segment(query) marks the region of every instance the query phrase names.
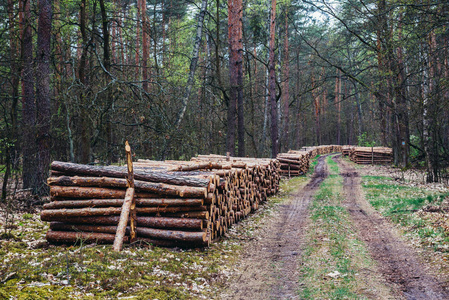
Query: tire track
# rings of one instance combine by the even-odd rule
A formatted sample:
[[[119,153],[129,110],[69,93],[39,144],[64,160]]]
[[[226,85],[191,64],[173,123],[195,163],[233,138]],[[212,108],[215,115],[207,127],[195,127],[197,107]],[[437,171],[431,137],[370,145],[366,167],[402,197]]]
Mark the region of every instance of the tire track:
[[[345,205],[358,232],[359,238],[365,241],[372,257],[379,265],[379,270],[387,281],[391,283],[396,289],[398,298],[415,299],[449,299],[449,293],[443,289],[440,283],[428,271],[428,267],[420,261],[417,253],[398,237],[387,220],[375,211],[366,200],[363,195],[361,188],[361,178],[355,169],[341,160],[340,156],[333,158],[339,165],[344,181],[344,191],[346,198]]]
[[[309,205],[320,184],[328,175],[327,166],[325,162],[325,156],[320,156],[314,174],[310,181],[304,188],[299,190],[279,207],[279,211],[264,228],[259,230],[256,234],[258,239],[250,242],[240,261],[237,272],[239,275],[229,283],[226,292],[219,298],[226,299],[298,299],[299,275],[298,260],[304,247],[304,236],[309,219]]]

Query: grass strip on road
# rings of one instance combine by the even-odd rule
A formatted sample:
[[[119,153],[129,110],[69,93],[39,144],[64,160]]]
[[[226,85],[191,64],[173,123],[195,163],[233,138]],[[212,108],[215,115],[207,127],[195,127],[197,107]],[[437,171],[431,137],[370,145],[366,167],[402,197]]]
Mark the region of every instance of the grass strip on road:
[[[343,179],[339,174],[338,166],[330,156],[325,159],[329,167],[329,176],[322,183],[319,190],[315,196],[310,208],[311,214],[311,222],[308,229],[306,247],[301,263],[301,285],[299,295],[301,299],[350,299],[371,298],[376,295],[378,289],[382,289],[376,277],[367,276],[366,270],[374,269],[374,263],[371,259],[364,243],[358,239],[350,220],[350,216],[343,204],[343,194],[342,187]]]

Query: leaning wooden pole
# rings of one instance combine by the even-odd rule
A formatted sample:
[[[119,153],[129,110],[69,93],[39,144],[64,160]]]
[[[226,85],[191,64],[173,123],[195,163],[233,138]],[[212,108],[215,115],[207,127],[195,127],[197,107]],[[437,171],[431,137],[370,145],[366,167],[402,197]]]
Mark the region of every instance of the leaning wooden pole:
[[[127,182],[128,187],[125,196],[124,202],[122,208],[120,217],[113,245],[113,251],[121,251],[128,221],[131,214],[131,220],[130,233],[131,241],[136,239],[136,233],[135,235],[136,227],[135,200],[134,197],[134,182],[132,162],[131,151],[128,141],[127,140],[125,148],[127,156],[128,171]]]
[[[129,145],[128,141],[126,141],[125,150],[126,150],[127,160],[127,165],[128,173],[127,182],[128,188],[130,188],[134,189],[134,177],[133,166],[131,148]],[[136,239],[136,228],[137,224],[136,207],[136,202],[135,197],[132,197],[131,201],[130,214],[130,242],[134,242]]]

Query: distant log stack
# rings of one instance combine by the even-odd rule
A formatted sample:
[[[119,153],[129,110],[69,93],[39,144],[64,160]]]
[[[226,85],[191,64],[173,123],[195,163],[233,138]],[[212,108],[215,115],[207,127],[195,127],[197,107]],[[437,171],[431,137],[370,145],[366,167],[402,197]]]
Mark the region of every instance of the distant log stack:
[[[262,159],[232,158],[228,160],[223,156],[212,155],[199,158],[194,158],[192,162],[172,161],[160,162],[145,160],[140,160],[134,164],[134,179],[137,240],[163,246],[207,246],[213,240],[223,235],[232,224],[247,216],[251,212],[257,209],[262,202],[279,190],[279,164],[276,160]],[[92,166],[54,161],[51,166],[52,175],[48,179],[51,197],[51,202],[44,205],[44,209],[41,213],[41,220],[50,222],[50,229],[47,234],[47,241],[59,243],[73,243],[80,239],[87,242],[108,243],[113,242],[122,209],[127,193],[126,167],[104,166]],[[124,242],[129,242],[130,229],[128,225]]]
[[[286,153],[282,153],[278,154],[277,159],[280,163],[280,174],[287,177],[298,176],[303,175],[308,172],[310,159],[318,155],[326,154],[336,152],[341,152],[341,146],[335,145],[326,145],[328,146],[304,147],[299,150],[290,150]]]
[[[352,147],[350,151],[349,156],[350,160],[358,164],[388,164],[392,163],[393,159],[393,153],[391,148],[383,147]]]
[[[350,152],[353,147],[354,146],[346,145],[344,146],[342,146],[342,151],[341,151],[343,156],[349,156]]]

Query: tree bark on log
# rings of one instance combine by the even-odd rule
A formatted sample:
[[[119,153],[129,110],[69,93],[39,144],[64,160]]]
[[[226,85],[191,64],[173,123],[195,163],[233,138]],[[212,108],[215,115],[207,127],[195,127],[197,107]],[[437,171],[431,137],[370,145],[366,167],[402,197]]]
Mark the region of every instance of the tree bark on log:
[[[198,243],[198,242],[203,243],[207,241],[207,232],[194,232],[180,231],[146,228],[140,227],[136,229],[139,237],[147,237],[159,239],[173,240],[185,242],[189,242]]]
[[[50,186],[50,193],[51,197],[68,198],[83,198],[115,199],[123,199],[125,196],[126,190],[122,189],[103,188],[97,187],[58,186]],[[185,186],[174,189],[165,187],[161,189],[157,190],[152,187],[144,190],[140,189],[140,192],[136,193],[136,197],[141,198],[159,198],[162,196],[175,196],[183,198],[207,198],[207,192],[206,188],[190,187]],[[154,193],[148,193],[151,189]]]
[[[49,230],[46,235],[47,241],[51,243],[76,243],[77,241],[81,241],[89,243],[93,242],[100,243],[106,243],[110,244],[114,241],[115,235],[106,233],[97,233],[77,232],[55,231]],[[128,237],[125,237],[124,241],[128,241]]]
[[[41,221],[52,221],[56,218],[62,218],[92,216],[101,216],[120,215],[121,211],[120,207],[97,208],[93,208],[89,208],[71,209],[61,209],[45,210],[41,212]]]
[[[118,178],[126,178],[127,174],[127,169],[124,167],[102,166],[93,166],[57,161],[51,163],[51,169],[57,171],[62,172],[68,175],[79,175],[102,176]],[[201,178],[178,176],[180,175],[173,176],[173,175],[161,172],[152,172],[140,170],[136,170],[134,173],[134,179],[138,180],[162,183],[177,185],[183,185],[197,187],[208,187],[210,183],[210,180]]]
[[[121,215],[121,207],[110,207],[104,208],[86,207],[88,208],[58,209],[47,209],[41,212],[41,221],[52,221],[57,218],[85,217],[92,216],[102,216]],[[208,209],[204,206],[195,206],[191,207],[185,206],[179,207],[142,207],[136,208],[137,215],[154,214],[174,214],[181,213],[183,217],[185,215],[190,215],[190,217],[205,216],[204,213],[207,213]]]
[[[174,213],[180,212],[201,211],[206,211],[208,210],[206,206],[195,206],[191,207],[187,206],[182,206],[178,207],[140,207],[136,208],[137,214],[140,215],[146,214],[163,213]]]
[[[67,231],[84,232],[88,233],[93,232],[102,233],[115,234],[117,230],[117,226],[104,226],[88,225],[72,224],[68,224],[61,222],[51,222],[50,225],[50,229],[53,231]],[[126,234],[129,235],[129,227],[127,227],[126,230]]]
[[[122,207],[124,200],[120,199],[92,199],[90,200],[72,200],[54,201],[43,205],[43,209],[54,209],[71,208],[94,207]],[[136,206],[143,206],[156,207],[160,206],[165,207],[170,206],[200,206],[204,204],[204,199],[190,199],[162,198],[160,199],[156,198],[154,199],[136,199]]]
[[[200,219],[190,218],[164,217],[143,217],[137,216],[137,222],[141,227],[162,228],[168,228],[186,230],[200,230],[204,228],[204,220]],[[75,225],[90,224],[85,226],[95,225],[98,227],[103,227],[97,225],[111,225],[112,227],[116,227],[119,221],[120,216],[101,216],[97,217],[81,217],[59,218],[54,218],[51,224],[58,224]],[[114,233],[117,231],[115,229]]]
[[[93,187],[102,187],[127,188],[127,179],[100,177],[80,177],[76,176],[74,177],[62,176],[60,177],[48,177],[47,182],[53,190],[58,190],[60,186],[70,186]],[[165,183],[157,183],[141,181],[134,181],[134,186],[136,191],[145,192],[150,192],[162,195],[166,195],[175,196],[196,198],[194,197],[206,198],[207,194],[207,189],[202,187],[182,186],[163,184]],[[64,190],[68,190],[67,188],[63,188]]]

